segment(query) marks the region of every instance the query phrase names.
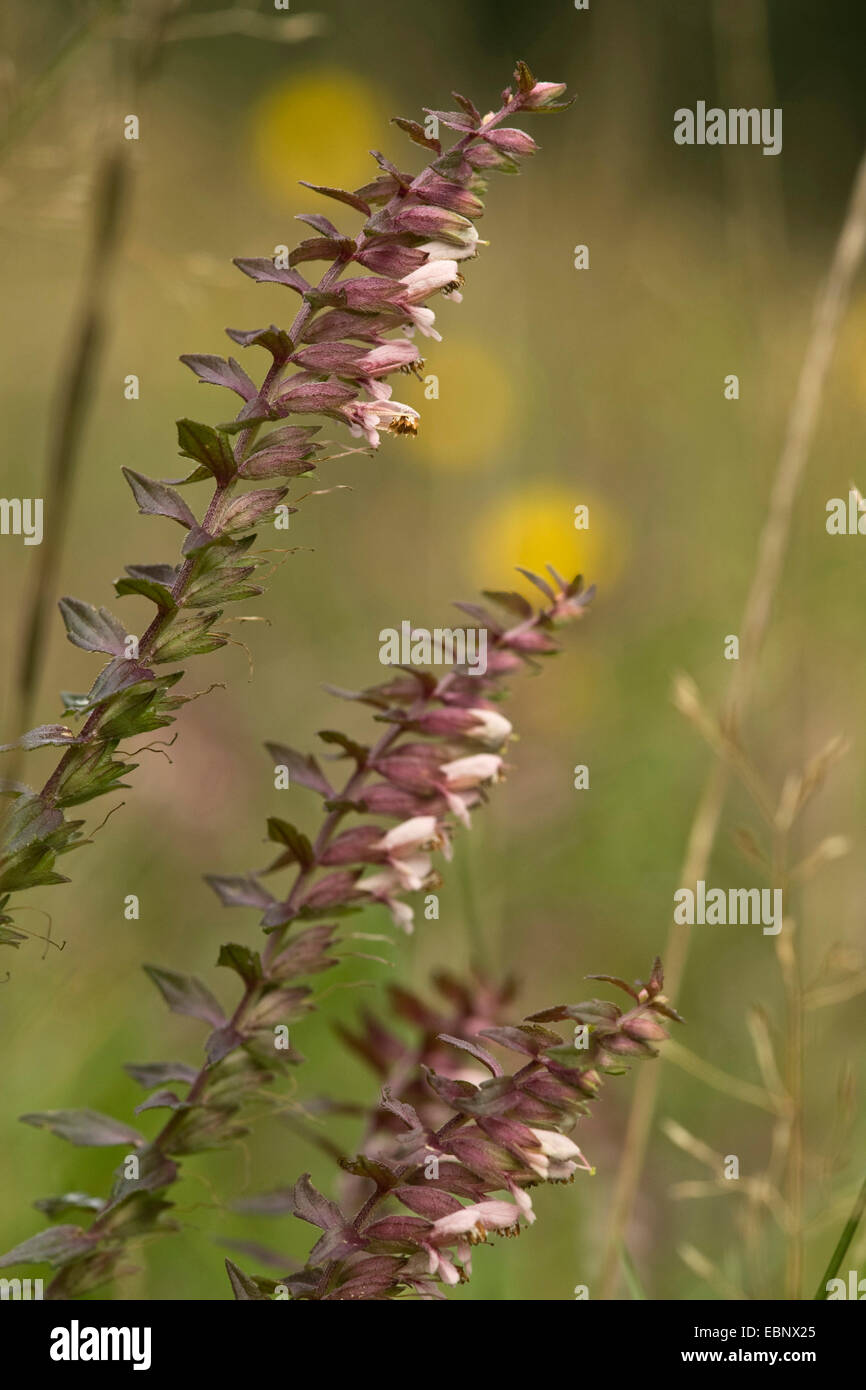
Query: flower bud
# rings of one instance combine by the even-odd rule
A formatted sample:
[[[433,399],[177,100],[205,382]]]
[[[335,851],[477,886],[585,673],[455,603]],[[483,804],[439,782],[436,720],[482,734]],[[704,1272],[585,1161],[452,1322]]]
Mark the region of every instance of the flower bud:
[[[523,98],[522,107],[527,110],[535,110],[544,108],[557,100],[566,91],[566,83],[537,82]]]
[[[517,156],[527,156],[537,152],[538,146],[535,141],[526,133],[516,128],[500,128],[490,133],[487,137],[488,141],[496,148]]]

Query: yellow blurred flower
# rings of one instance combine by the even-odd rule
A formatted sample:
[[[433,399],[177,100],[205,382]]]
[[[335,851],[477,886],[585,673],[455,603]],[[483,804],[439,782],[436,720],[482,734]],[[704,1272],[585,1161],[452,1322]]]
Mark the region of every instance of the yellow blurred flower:
[[[433,344],[426,352],[425,381],[433,374],[438,380],[439,399],[412,399],[421,413],[421,425],[415,449],[436,467],[465,471],[490,464],[505,444],[515,424],[515,393],[508,373],[495,356],[477,343],[449,341],[451,317],[462,311],[439,295],[432,303],[436,313],[436,328],[443,333],[444,342]]]
[[[271,89],[253,110],[252,145],[258,171],[269,192],[281,201],[299,204],[298,179],[351,190],[375,178],[378,169],[368,152],[370,148],[380,148],[387,137],[387,121],[374,89],[358,77],[340,70],[326,69],[294,78]],[[327,212],[323,199],[311,193],[311,207]]]
[[[588,583],[597,583],[609,590],[623,571],[628,548],[625,524],[607,503],[578,485],[568,489],[559,484],[538,484],[513,493],[482,515],[471,543],[473,578],[484,587],[514,586],[525,592],[538,592],[513,570],[517,564],[546,576],[545,566],[550,563],[567,579],[581,572]],[[576,506],[588,507],[588,529],[575,529]]]

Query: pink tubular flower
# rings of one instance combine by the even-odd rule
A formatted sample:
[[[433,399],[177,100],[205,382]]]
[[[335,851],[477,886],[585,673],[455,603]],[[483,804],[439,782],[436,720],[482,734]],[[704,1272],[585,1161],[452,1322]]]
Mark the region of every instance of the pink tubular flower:
[[[453,257],[446,259],[431,261],[402,277],[401,283],[406,287],[405,300],[411,304],[417,304],[431,295],[457,285],[459,274],[457,262]]]
[[[398,865],[412,860],[419,850],[441,849],[448,860],[451,856],[450,840],[433,815],[422,815],[410,818],[389,831],[374,845],[374,849],[384,853],[389,863],[399,872]]]
[[[465,1281],[461,1277],[461,1272],[452,1260],[440,1250],[425,1244],[423,1248],[427,1257],[426,1270],[429,1275],[437,1277],[447,1286],[454,1286]],[[468,1243],[465,1243],[467,1256],[470,1255]],[[471,1261],[467,1273],[471,1272]]]
[[[418,349],[405,339],[394,339],[387,342],[362,355],[358,360],[358,367],[363,374],[371,378],[379,377],[401,369],[410,367],[419,360]]]
[[[440,770],[445,774],[447,786],[453,790],[471,789],[491,780],[501,780],[503,761],[499,755],[486,753],[472,755],[443,764]]]
[[[547,1181],[557,1182],[568,1181],[576,1170],[581,1169],[591,1173],[595,1171],[580,1150],[568,1136],[552,1130],[544,1130],[532,1128],[532,1132],[539,1144],[540,1154],[531,1153],[527,1154],[527,1161],[534,1171],[542,1178]]]
[[[519,1186],[509,1178],[506,1185],[521,1215],[528,1225],[534,1224],[536,1217],[528,1190]]]
[[[500,747],[512,734],[513,728],[509,720],[494,710],[483,708],[465,708],[456,706],[430,710],[415,722],[421,732],[432,735],[457,736],[478,742],[491,749]]]
[[[513,728],[509,720],[496,711],[482,708],[475,708],[468,711],[474,722],[466,731],[466,736],[490,748],[500,747],[512,734]]]
[[[431,261],[404,276],[401,282],[405,287],[405,292],[401,299],[401,303],[412,321],[424,335],[441,341],[441,335],[432,327],[436,316],[432,310],[422,305],[423,300],[438,292],[445,292],[456,302],[460,302],[462,297],[458,290],[462,280],[455,258]]]
[[[474,801],[458,794],[462,792],[474,793],[485,782],[502,780],[503,759],[497,754],[484,753],[461,758],[442,765],[439,771],[446,777],[442,789],[450,808],[465,826],[470,823],[468,808]]]
[[[370,894],[372,898],[388,908],[396,925],[410,935],[414,929],[414,914],[410,905],[400,900],[399,895],[408,890],[422,888],[433,867],[429,855],[420,855],[401,861],[401,870],[391,866],[358,882],[356,886],[358,891]]]
[[[379,399],[367,402],[357,400],[343,406],[342,411],[349,423],[351,435],[358,438],[365,437],[372,448],[378,447],[380,440],[379,430],[384,428],[399,435],[417,435],[419,415],[411,406],[395,401]]]
[[[512,1203],[500,1200],[487,1200],[470,1204],[434,1222],[427,1239],[430,1244],[448,1245],[457,1238],[465,1236],[471,1244],[483,1243],[488,1232],[494,1230],[516,1234],[519,1229],[520,1210]]]
[[[434,239],[422,244],[419,249],[426,254],[428,262],[434,261],[449,260],[457,261],[473,257],[478,253],[476,249],[479,244],[489,244],[480,239],[476,228],[471,224],[464,233],[459,243]]]
[[[414,327],[419,329],[423,336],[428,337],[438,342],[442,342],[442,336],[433,326],[435,322],[435,314],[433,310],[425,306],[417,306],[406,304],[405,311]],[[407,325],[405,330],[408,337],[415,330]]]

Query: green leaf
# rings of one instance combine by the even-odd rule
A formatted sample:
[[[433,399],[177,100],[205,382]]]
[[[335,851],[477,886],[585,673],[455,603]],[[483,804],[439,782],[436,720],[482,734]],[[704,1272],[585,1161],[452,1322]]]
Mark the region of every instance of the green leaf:
[[[160,712],[161,691],[157,690],[148,690],[120,699],[116,708],[109,718],[103,720],[100,731],[103,737],[111,740],[127,738],[168,726],[173,722],[173,715]]]
[[[226,540],[207,531],[202,527],[196,524],[190,530],[182,545],[181,552],[185,557],[193,556],[198,557],[204,552],[208,551],[211,547],[229,543],[227,537]]]
[[[88,694],[78,694],[70,692],[61,691],[60,696],[63,706],[63,710],[64,714],[79,714],[83,712],[88,708],[89,698]]]
[[[270,817],[267,822],[268,838],[273,841],[284,845],[290,850],[294,860],[306,868],[312,867],[315,863],[315,856],[312,845],[308,837],[288,822],[276,817]],[[287,861],[283,856],[283,862]]]
[[[60,1110],[26,1114],[20,1117],[21,1121],[39,1128],[45,1128],[76,1146],[87,1147],[106,1147],[118,1145],[125,1145],[137,1148],[145,1143],[144,1137],[136,1130],[111,1117],[89,1109],[75,1110]]]
[[[317,185],[300,179],[301,185],[313,191],[334,199],[368,215],[371,210],[369,205],[356,193],[328,186]]]
[[[294,1021],[313,1007],[305,1002],[311,991],[305,986],[274,989],[262,997],[253,1007],[245,1018],[243,1026],[250,1031],[261,1029],[269,1029],[276,1023]]]
[[[227,440],[211,426],[185,418],[177,421],[178,441],[182,455],[202,464],[223,487],[235,477],[237,469],[233,451]]]
[[[217,965],[234,969],[239,975],[246,985],[251,985],[256,983],[262,979],[262,967],[260,957],[258,953],[245,946],[234,943],[226,943],[221,947],[217,961]]]
[[[224,635],[209,632],[211,625],[221,616],[222,610],[217,609],[210,612],[192,615],[180,623],[173,624],[164,639],[157,643],[153,651],[151,658],[155,664],[177,661],[193,655],[205,654],[226,645],[228,640]]]
[[[129,577],[124,576],[115,581],[115,590],[118,596],[136,594],[150,599],[158,608],[162,612],[167,613],[176,611],[177,605],[168,587],[152,579],[140,574],[133,574],[131,568]]]
[[[432,150],[438,155],[441,153],[441,142],[437,139],[427,136],[423,126],[413,120],[398,117],[392,119],[392,123],[396,125],[407,134],[414,143]]]
[[[171,488],[156,480],[151,479],[124,466],[122,471],[131,489],[142,514],[161,515],[177,521],[187,529],[191,529],[197,525],[195,517],[181,496]]]
[[[62,1225],[44,1231],[18,1245],[0,1257],[0,1268],[20,1264],[34,1264],[47,1263],[53,1267],[60,1266],[92,1249],[95,1239],[78,1227],[70,1225]]]
[[[100,1212],[105,1204],[104,1199],[83,1193],[74,1192],[61,1195],[40,1199],[33,1202],[33,1206],[51,1219],[71,1211],[81,1211]]]
[[[76,736],[72,730],[63,725],[56,724],[39,726],[23,735],[13,743],[0,746],[0,752],[5,752],[17,748],[29,751],[45,746],[73,746],[78,745],[82,742],[81,738]]]
[[[226,1258],[225,1263],[226,1269],[236,1301],[270,1301],[264,1293],[260,1291],[253,1277],[247,1275],[230,1259]]]
[[[301,785],[326,797],[334,796],[334,792],[316,760],[313,756],[305,756],[285,745],[274,743],[266,743],[266,749],[276,765],[284,766],[288,769],[291,782]]]
[[[292,341],[286,332],[271,324],[267,329],[249,331],[226,329],[227,335],[242,347],[254,345],[261,346],[271,353],[277,366],[281,366],[287,361],[293,350]],[[263,422],[268,416],[232,422],[231,427],[221,424],[219,428],[235,433],[251,424]]]
[[[496,603],[522,620],[531,617],[534,612],[532,605],[519,593],[510,591],[484,590],[482,595]]]
[[[225,1021],[224,1014],[218,1002],[204,984],[192,976],[165,970],[145,964],[144,970],[160,991],[169,1008],[173,1012],[198,1018],[219,1028]]]
[[[253,400],[258,396],[258,388],[234,358],[224,359],[216,355],[206,354],[182,354],[180,360],[196,374],[202,383],[225,387],[235,392],[246,402]]]
[[[118,657],[126,656],[127,633],[123,624],[104,608],[97,609],[84,601],[72,598],[64,598],[58,603],[70,642],[84,650],[99,651]]]
[[[3,827],[2,853],[4,858],[19,852],[35,841],[42,840],[63,823],[62,814],[54,808],[46,806],[38,794],[30,793],[19,796],[6,815]]]
[[[110,697],[139,684],[153,680],[153,671],[134,660],[115,659],[100,672],[88,696],[88,708],[94,707]]]
[[[223,603],[243,601],[260,596],[265,590],[260,586],[239,582],[230,569],[223,573],[219,573],[193,595],[188,596],[185,607],[195,608],[217,602]]]
[[[369,747],[356,742],[339,731],[333,730],[319,730],[318,735],[324,742],[342,747],[347,754],[356,760],[359,767],[364,766],[370,751]]]
[[[139,1084],[146,1089],[171,1081],[178,1081],[192,1084],[196,1078],[196,1070],[188,1064],[180,1062],[166,1062],[147,1064],[124,1064],[124,1070]]]
[[[38,843],[16,855],[5,862],[0,877],[0,891],[11,892],[39,886],[51,886],[69,882],[67,878],[53,871],[56,854]]]
[[[138,766],[113,760],[114,744],[110,742],[77,749],[70,755],[70,762],[58,784],[55,795],[55,801],[58,806],[68,806],[80,804],[129,785],[119,780]]]
[[[254,877],[205,875],[205,880],[217,895],[225,907],[253,907],[263,910],[271,905],[274,899]]]
[[[0,945],[10,946],[14,949],[18,949],[27,938],[25,934],[18,932],[7,926],[0,926]],[[0,918],[0,922],[8,919]]]

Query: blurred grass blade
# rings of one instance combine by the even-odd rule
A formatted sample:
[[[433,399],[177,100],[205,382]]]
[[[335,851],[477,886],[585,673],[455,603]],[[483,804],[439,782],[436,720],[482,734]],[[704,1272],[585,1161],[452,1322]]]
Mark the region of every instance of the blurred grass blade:
[[[647,1296],[630,1253],[625,1244],[621,1244],[621,1254],[624,1276],[632,1299],[638,1301],[646,1301]]]
[[[843,1229],[836,1247],[814,1296],[815,1301],[827,1300],[827,1284],[835,1277],[849,1248],[866,1209],[866,1178],[864,1180],[851,1213]]]

